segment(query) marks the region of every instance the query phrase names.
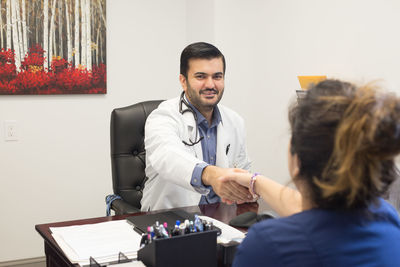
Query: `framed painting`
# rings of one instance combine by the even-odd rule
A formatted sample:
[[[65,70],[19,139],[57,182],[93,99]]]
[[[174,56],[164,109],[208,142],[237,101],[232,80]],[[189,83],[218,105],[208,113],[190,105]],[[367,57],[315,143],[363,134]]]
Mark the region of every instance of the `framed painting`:
[[[61,94],[106,94],[106,81],[106,0],[0,0],[0,95],[38,95]]]

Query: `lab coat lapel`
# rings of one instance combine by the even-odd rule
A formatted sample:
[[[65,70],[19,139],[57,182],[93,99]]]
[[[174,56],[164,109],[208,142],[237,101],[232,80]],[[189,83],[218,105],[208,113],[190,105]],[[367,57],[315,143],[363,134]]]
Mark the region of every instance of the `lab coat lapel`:
[[[230,138],[228,138],[229,133],[224,129],[223,125],[223,121],[221,121],[218,126],[217,131],[217,141],[216,162],[216,166],[224,168],[229,168],[229,162],[228,157],[226,153],[228,145],[229,146],[230,146],[229,141]]]

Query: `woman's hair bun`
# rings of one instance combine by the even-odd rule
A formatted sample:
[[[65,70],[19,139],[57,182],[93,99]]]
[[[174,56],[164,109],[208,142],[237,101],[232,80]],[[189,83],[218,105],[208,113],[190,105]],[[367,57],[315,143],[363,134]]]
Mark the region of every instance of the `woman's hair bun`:
[[[350,111],[357,114],[356,115],[359,121],[363,121],[365,123],[359,131],[363,133],[364,140],[359,140],[363,142],[361,149],[367,153],[369,157],[385,160],[395,157],[400,151],[400,102],[398,97],[393,93],[387,92],[373,84],[369,84],[358,89],[353,100],[348,109],[348,116],[344,116],[344,120],[352,118]],[[350,123],[357,123],[357,121],[349,122]]]
[[[387,92],[374,83],[359,87],[349,83],[336,80],[326,80],[310,88],[305,97],[295,106],[291,107],[289,115],[292,131],[291,152],[298,155],[300,162],[300,177],[308,183],[311,197],[316,206],[323,208],[355,208],[364,206],[383,194],[397,176],[398,172],[393,158],[400,153],[400,99],[393,93]]]

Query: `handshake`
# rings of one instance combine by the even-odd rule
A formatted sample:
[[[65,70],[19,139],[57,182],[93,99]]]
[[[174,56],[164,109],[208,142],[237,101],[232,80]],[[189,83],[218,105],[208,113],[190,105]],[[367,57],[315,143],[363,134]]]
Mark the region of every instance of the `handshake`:
[[[253,190],[255,189],[251,186],[252,174],[247,171],[242,169],[232,168],[222,168],[210,165],[203,170],[202,180],[205,185],[210,185],[213,189],[216,194],[220,197],[222,202],[229,204],[235,203],[240,204],[247,202],[253,202],[257,200],[257,196]]]

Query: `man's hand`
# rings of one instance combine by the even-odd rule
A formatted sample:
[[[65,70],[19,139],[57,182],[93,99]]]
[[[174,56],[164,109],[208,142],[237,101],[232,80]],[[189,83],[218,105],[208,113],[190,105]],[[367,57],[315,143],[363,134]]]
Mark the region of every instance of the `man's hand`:
[[[250,183],[252,174],[246,171],[247,172],[244,172],[239,169],[233,169],[233,172],[228,173],[228,174],[221,177],[219,178],[223,181],[221,182],[234,182],[248,189],[250,187]],[[253,198],[249,201],[246,202],[253,202],[257,200],[257,198]],[[222,199],[222,201],[228,203],[229,201]]]
[[[232,180],[222,178],[225,177],[229,177],[238,172],[247,173],[247,171],[239,169],[227,169],[209,165],[204,170],[202,176],[202,180],[205,185],[211,185],[215,193],[220,197],[222,201],[228,204],[236,203],[240,204],[246,202],[252,201],[253,199],[247,187],[243,186]]]

